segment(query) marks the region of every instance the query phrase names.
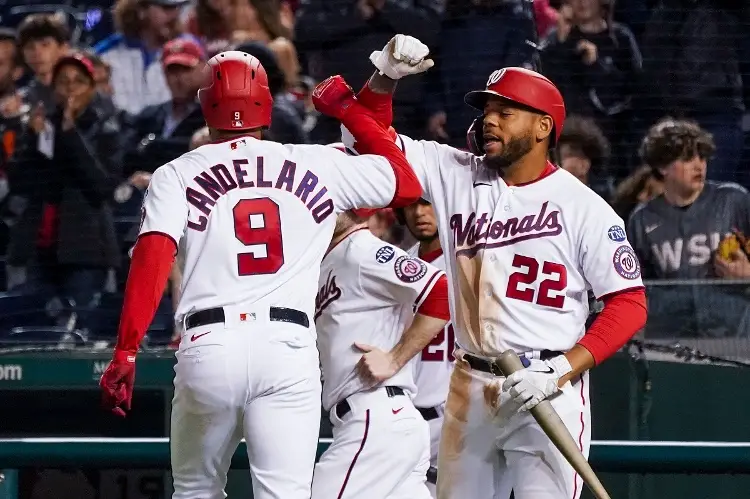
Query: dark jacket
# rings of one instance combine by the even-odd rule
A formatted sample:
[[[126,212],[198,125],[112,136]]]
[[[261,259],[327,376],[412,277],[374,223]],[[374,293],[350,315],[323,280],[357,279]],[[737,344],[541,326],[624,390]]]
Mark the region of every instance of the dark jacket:
[[[639,108],[642,112],[651,113],[650,122],[666,114],[676,116],[688,116],[697,119],[726,111],[744,109],[738,51],[741,31],[736,18],[725,11],[700,2],[690,5],[678,5],[673,2],[655,9],[646,27],[641,44],[644,58],[644,68],[641,94],[643,98]]]
[[[542,72],[555,83],[562,93],[569,112],[591,117],[613,116],[631,108],[633,95],[636,90],[636,83],[642,68],[642,57],[634,37],[626,26],[614,23],[611,28],[597,34],[584,34],[575,26],[565,41],[560,43],[557,38],[557,28],[553,29],[542,44]],[[585,65],[576,47],[583,39],[597,46],[598,60],[590,66]]]
[[[205,124],[199,105],[196,103],[186,117],[182,119],[168,135],[164,134],[165,124],[170,114],[172,103],[169,101],[161,104],[147,107],[136,115],[123,115],[123,144],[126,149],[123,170],[123,176],[127,177],[136,171],[142,171],[153,172],[160,166],[187,152],[192,135]]]
[[[357,6],[357,0],[303,0],[300,5],[295,26],[295,45],[306,58],[310,75],[320,81],[332,75],[341,74],[353,88],[360,88],[374,71],[369,58],[372,51],[381,49],[396,34],[400,33],[415,36],[431,48],[437,43],[440,30],[440,19],[444,8],[442,0],[387,0],[383,8],[367,21],[362,17]],[[405,103],[412,105],[421,104],[423,75],[405,78],[400,81],[394,100],[396,104]]]
[[[78,119],[74,128],[63,132],[61,127],[62,111],[56,108],[50,119],[55,131],[53,157],[49,159],[38,151],[38,136],[30,129],[25,130],[15,156],[9,166],[9,179],[13,194],[26,198],[26,207],[12,231],[7,261],[16,267],[31,263],[36,255],[39,229],[45,204],[56,206],[57,216],[57,242],[55,250],[57,263],[95,267],[115,267],[119,265],[119,255],[110,205],[114,190],[121,181],[122,154],[120,125],[115,107],[110,99],[97,95]]]

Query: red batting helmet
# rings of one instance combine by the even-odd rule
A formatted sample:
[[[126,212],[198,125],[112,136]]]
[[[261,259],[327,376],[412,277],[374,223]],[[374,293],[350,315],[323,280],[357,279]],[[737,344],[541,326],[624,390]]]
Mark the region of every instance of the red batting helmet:
[[[489,96],[497,96],[543,113],[552,117],[553,125],[552,146],[558,140],[561,133],[566,114],[564,102],[561,93],[549,79],[538,73],[530,70],[518,67],[507,67],[493,72],[488,79],[485,90],[473,91],[466,94],[463,101],[482,112]]]
[[[227,51],[216,55],[208,61],[209,76],[198,92],[198,97],[205,120],[209,127],[222,130],[237,131],[270,127],[273,99],[269,90],[267,74],[258,59],[246,53],[238,51]]]

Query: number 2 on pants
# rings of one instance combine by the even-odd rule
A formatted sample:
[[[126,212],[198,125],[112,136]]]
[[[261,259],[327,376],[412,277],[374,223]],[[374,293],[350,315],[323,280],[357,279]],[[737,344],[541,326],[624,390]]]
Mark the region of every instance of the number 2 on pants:
[[[557,308],[563,308],[565,297],[564,291],[567,285],[567,271],[565,266],[561,264],[547,261],[541,263],[541,276],[548,277],[540,281],[537,289],[533,286],[537,281],[540,271],[540,262],[531,257],[515,254],[512,263],[513,268],[522,269],[510,275],[506,293],[507,297],[548,307]]]
[[[244,199],[237,202],[233,209],[235,238],[246,246],[256,246],[256,248],[244,253],[237,254],[238,275],[242,276],[275,274],[284,265],[283,244],[279,206],[269,198],[260,198],[258,199]]]

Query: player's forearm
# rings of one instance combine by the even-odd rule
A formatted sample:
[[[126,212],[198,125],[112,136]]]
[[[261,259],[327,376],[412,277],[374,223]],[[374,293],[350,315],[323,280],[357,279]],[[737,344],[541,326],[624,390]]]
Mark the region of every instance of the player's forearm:
[[[416,314],[410,327],[404,332],[400,341],[390,352],[392,359],[400,370],[411,359],[425,348],[440,331],[447,325],[448,321],[443,319],[420,314]]]
[[[372,111],[378,121],[385,127],[391,127],[393,119],[393,111],[392,100],[393,92],[388,92],[385,87],[389,82],[393,82],[393,88],[395,88],[396,80],[392,80],[385,76],[380,76],[377,71],[366,84],[362,88],[357,95],[357,99],[363,106]],[[373,87],[371,84],[373,78],[384,79],[384,84],[377,84]]]
[[[152,320],[160,302],[173,265],[176,248],[175,242],[170,238],[161,234],[154,233],[142,235],[138,240],[133,250],[130,269],[126,285],[123,307],[118,332],[116,351],[135,354]]]
[[[395,91],[398,81],[390,78],[382,74],[376,70],[368,81],[366,85],[373,93],[392,96]]]
[[[645,326],[647,315],[647,309],[645,291],[641,288],[619,293],[605,299],[604,308],[584,336],[573,349],[566,354],[574,370],[567,376],[571,378],[599,364],[614,354],[621,348],[640,330]],[[582,350],[587,350],[587,356]]]

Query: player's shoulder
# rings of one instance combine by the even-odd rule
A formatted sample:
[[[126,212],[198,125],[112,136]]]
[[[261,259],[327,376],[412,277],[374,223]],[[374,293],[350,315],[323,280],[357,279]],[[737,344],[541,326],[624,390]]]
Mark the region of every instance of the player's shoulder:
[[[558,195],[565,196],[566,199],[578,202],[581,206],[585,207],[587,212],[596,213],[596,210],[604,210],[600,213],[607,215],[614,211],[606,200],[587,185],[582,182],[572,174],[562,168],[558,167],[553,176],[549,176],[549,180],[554,182],[553,187]]]
[[[420,244],[419,243],[415,243],[414,245],[406,250],[406,252],[409,256],[416,257],[418,256]]]
[[[437,166],[460,167],[470,171],[481,169],[483,164],[482,160],[483,156],[478,156],[468,151],[435,141],[429,140],[416,140],[402,134],[398,134],[396,138],[396,143],[401,148],[408,160],[411,160],[415,154],[420,154],[424,155],[424,161],[436,163]]]
[[[722,196],[738,197],[743,198],[748,195],[748,190],[739,184],[732,182],[718,182],[708,180],[705,184],[704,189],[709,192],[714,193],[717,195]]]

